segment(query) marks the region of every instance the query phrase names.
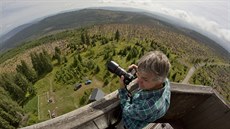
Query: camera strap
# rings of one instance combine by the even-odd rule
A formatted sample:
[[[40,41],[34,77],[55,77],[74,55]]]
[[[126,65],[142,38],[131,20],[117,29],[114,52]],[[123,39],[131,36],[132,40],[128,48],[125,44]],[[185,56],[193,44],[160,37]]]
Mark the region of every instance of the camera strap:
[[[132,93],[127,89],[127,85],[125,85],[125,88],[128,93],[129,94],[127,94],[130,99],[130,104],[132,104]]]

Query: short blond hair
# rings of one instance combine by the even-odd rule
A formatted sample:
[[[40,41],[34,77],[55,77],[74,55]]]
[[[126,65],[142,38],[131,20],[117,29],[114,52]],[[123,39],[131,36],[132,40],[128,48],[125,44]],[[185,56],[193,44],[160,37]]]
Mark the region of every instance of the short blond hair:
[[[159,51],[153,51],[149,52],[142,57],[140,59],[138,62],[138,71],[146,72],[148,73],[152,73],[156,76],[158,80],[163,81],[167,78],[169,71],[169,70],[171,66],[169,60],[165,54],[163,52]]]

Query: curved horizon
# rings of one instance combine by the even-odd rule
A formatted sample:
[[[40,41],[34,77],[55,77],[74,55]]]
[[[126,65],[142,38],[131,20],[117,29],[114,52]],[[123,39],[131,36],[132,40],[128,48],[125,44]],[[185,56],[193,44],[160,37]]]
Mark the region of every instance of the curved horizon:
[[[131,0],[127,1],[123,0],[98,0],[93,2],[89,0],[81,1],[77,1],[69,0],[63,1],[61,0],[57,2],[48,1],[36,2],[32,1],[30,2],[21,0],[23,1],[2,1],[2,9],[0,25],[0,36],[4,36],[3,35],[22,25],[27,24],[39,19],[57,14],[59,13],[88,8],[97,7],[101,8],[103,7],[126,8],[132,8],[138,10],[138,9],[155,14],[159,14],[167,16],[176,19],[180,22],[189,25],[187,28],[192,29],[208,37],[216,42],[230,53],[230,19],[227,19],[230,15],[228,8],[230,2],[226,0],[216,0],[212,1],[206,0],[193,1],[191,2],[188,0],[175,0],[169,1],[165,0],[161,1],[143,0]]]

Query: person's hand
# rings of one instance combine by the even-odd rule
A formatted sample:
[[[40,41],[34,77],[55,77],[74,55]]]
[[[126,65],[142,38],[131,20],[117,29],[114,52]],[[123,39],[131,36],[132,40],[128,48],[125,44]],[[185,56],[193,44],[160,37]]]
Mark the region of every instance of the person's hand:
[[[138,66],[134,64],[133,64],[128,67],[128,71],[133,70],[131,69],[135,69],[136,72],[138,68]]]
[[[120,81],[120,88],[125,88],[124,80],[124,76],[122,75],[120,78],[119,83]],[[128,69],[128,70],[135,69],[137,71],[138,66],[134,64],[133,64],[129,66]]]
[[[124,80],[124,76],[122,75],[120,78],[119,83],[120,81],[120,88],[125,88]]]

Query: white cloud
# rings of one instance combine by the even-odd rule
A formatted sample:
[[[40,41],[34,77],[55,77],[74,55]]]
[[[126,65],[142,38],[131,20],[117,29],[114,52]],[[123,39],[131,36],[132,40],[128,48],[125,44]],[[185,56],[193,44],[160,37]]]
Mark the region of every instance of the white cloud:
[[[223,41],[220,45],[228,49],[229,52],[230,50],[230,30],[226,28],[222,28],[224,27],[222,26],[215,21],[212,21],[204,17],[194,15],[194,14],[187,12],[183,10],[174,10],[166,8],[164,8],[162,12],[167,15],[172,16],[176,18],[180,19],[186,22],[191,25],[190,29],[194,29],[195,30],[200,29],[205,32],[216,36],[217,37],[221,40]]]
[[[230,1],[224,0],[212,0],[214,1],[206,0],[193,1],[185,0],[168,1],[166,0],[159,1],[147,0],[128,0],[130,1],[118,0],[120,1],[116,1],[116,3],[120,3],[122,5],[127,5],[128,7],[132,7],[136,8],[136,7],[150,11],[164,14],[165,15],[171,16],[187,23],[192,26],[190,29],[199,30],[210,36],[210,35],[215,36],[219,39],[218,42],[221,46],[225,48],[230,52],[230,20],[229,18],[230,14],[229,7]],[[113,0],[105,0],[102,2],[107,3],[105,2],[113,3]],[[215,39],[217,38],[210,37],[210,38]]]

